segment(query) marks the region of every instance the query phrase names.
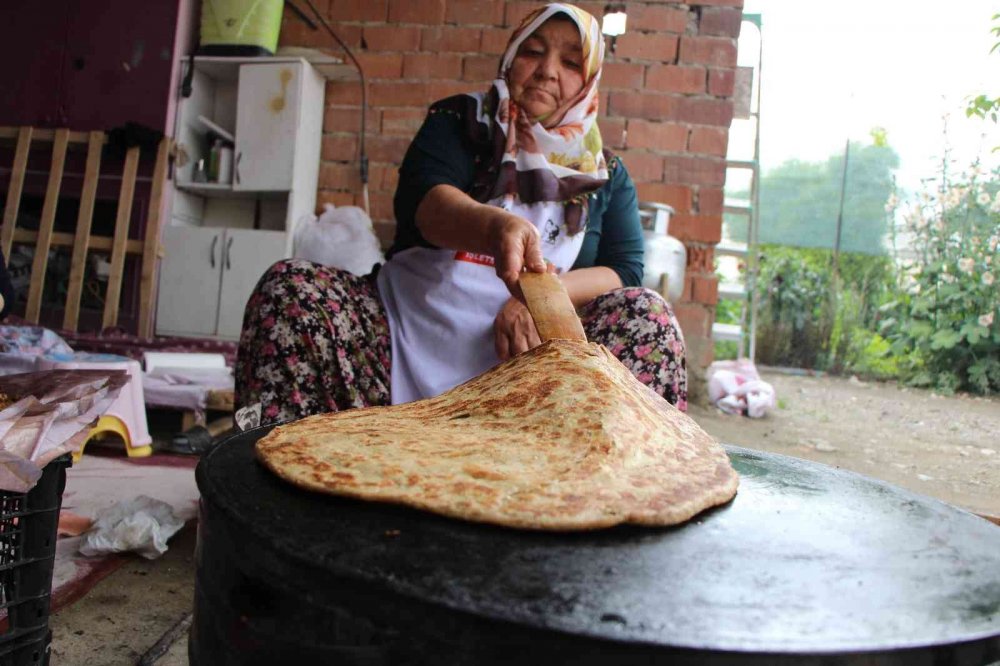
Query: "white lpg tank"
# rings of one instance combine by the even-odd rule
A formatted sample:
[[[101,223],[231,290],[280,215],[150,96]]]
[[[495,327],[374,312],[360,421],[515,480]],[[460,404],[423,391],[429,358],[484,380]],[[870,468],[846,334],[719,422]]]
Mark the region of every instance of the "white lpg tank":
[[[639,204],[645,242],[643,286],[659,292],[671,303],[678,303],[683,290],[686,261],[686,249],[682,242],[667,234],[670,216],[674,212],[672,206],[654,202],[644,202]],[[661,284],[665,277],[666,285],[665,293],[661,292]]]

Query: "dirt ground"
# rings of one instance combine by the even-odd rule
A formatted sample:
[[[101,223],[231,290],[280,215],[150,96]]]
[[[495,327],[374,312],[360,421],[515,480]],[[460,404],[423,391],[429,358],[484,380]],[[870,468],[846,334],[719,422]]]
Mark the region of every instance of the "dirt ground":
[[[701,426],[723,442],[812,460],[875,477],[922,494],[929,495],[982,515],[1000,518],[1000,399],[965,396],[940,396],[930,391],[830,376],[800,376],[759,367],[761,377],[775,387],[779,407],[763,419],[730,416],[711,406],[692,406],[690,413]]]

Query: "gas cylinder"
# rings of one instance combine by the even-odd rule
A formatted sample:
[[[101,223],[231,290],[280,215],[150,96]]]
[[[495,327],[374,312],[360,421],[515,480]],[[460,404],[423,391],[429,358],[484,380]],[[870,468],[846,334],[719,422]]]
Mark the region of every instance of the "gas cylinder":
[[[666,276],[666,293],[661,294],[670,302],[675,303],[679,301],[683,288],[686,263],[686,249],[682,242],[668,234],[669,219],[673,209],[664,203],[640,203],[641,216],[649,221],[644,224],[644,271],[643,286],[660,292],[663,276]]]

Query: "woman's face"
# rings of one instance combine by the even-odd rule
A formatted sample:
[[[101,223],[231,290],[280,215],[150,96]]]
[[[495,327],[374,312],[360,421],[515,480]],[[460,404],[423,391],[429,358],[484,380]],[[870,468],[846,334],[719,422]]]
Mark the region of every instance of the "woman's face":
[[[578,29],[571,21],[550,19],[524,40],[512,62],[508,78],[512,99],[532,118],[542,118],[543,125],[549,126],[543,119],[581,91],[584,85],[582,45]]]

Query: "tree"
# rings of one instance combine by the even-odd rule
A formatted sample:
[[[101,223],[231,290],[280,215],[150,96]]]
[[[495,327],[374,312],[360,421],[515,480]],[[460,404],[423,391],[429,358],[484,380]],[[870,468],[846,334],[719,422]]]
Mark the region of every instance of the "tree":
[[[790,160],[769,171],[761,177],[759,238],[762,243],[807,247],[833,248],[835,240],[844,155],[838,153],[819,163]],[[893,170],[899,166],[898,154],[884,141],[884,132],[873,132],[873,143],[869,145],[851,141],[847,157],[848,161],[841,246],[841,251],[880,254],[886,251],[884,240],[887,230],[886,202],[893,191]],[[734,216],[726,221],[734,239],[744,241],[746,234],[742,219]]]

